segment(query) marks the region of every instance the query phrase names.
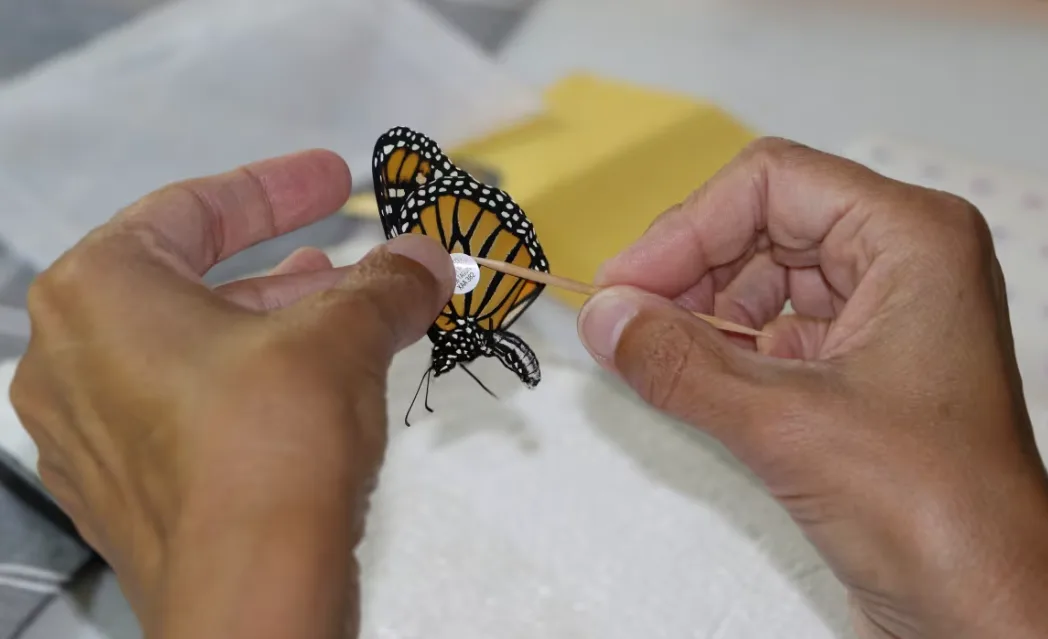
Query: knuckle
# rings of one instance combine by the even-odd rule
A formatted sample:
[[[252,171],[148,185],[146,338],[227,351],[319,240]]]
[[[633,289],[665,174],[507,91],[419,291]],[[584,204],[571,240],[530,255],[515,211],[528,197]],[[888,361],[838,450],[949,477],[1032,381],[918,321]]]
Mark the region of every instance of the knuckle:
[[[748,161],[763,165],[779,165],[797,158],[811,155],[817,152],[813,149],[798,142],[784,138],[772,136],[765,136],[752,141],[744,150],[742,155]]]
[[[959,233],[963,238],[968,239],[981,247],[992,243],[992,233],[987,220],[980,210],[972,203],[956,195],[947,194],[947,203],[951,213]]]
[[[195,207],[209,207],[209,202],[203,201],[197,191],[193,190],[191,181],[180,181],[167,184],[143,196],[123,212],[129,219],[144,214],[154,208],[163,208],[176,207],[180,208]]]
[[[85,282],[88,266],[80,251],[75,250],[60,258],[51,266],[34,279],[27,292],[27,308],[31,316],[46,314],[62,302],[70,300],[81,292],[85,286]]]
[[[935,233],[926,235],[939,246],[943,258],[948,259],[952,262],[981,266],[994,255],[993,237],[990,227],[984,215],[973,203],[959,196],[947,192],[931,191],[928,209],[932,212],[931,219],[935,226]]]
[[[30,284],[27,290],[25,302],[27,311],[30,317],[34,319],[46,312],[50,304],[49,295],[46,284],[43,280],[43,275],[38,275]]]
[[[26,361],[24,358],[16,369],[9,387],[8,397],[17,414],[24,414],[31,404],[31,398],[34,394],[33,385],[30,381],[25,371]]]

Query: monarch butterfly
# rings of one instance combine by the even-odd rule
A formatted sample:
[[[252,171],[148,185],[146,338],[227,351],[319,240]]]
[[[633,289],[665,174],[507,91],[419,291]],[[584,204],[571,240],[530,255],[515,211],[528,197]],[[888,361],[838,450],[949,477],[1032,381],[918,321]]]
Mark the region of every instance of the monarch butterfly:
[[[438,239],[448,252],[500,260],[533,270],[549,272],[549,264],[529,219],[505,191],[479,181],[449,160],[436,143],[428,137],[403,126],[386,131],[376,142],[373,160],[374,190],[387,240],[403,233],[418,233]],[[416,392],[415,400],[425,381],[427,411],[430,377],[439,377],[459,366],[490,394],[495,395],[465,366],[479,357],[495,357],[531,389],[542,380],[538,359],[530,347],[519,337],[507,330],[543,291],[544,285],[505,274],[484,270],[476,288],[466,294],[455,294],[426,333],[433,345],[430,364]]]

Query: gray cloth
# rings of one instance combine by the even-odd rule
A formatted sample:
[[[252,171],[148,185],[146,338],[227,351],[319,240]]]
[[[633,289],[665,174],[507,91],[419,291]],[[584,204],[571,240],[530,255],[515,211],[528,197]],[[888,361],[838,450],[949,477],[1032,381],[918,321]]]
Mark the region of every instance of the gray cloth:
[[[17,464],[0,453],[0,478],[3,488],[0,492],[0,639],[15,638],[50,601],[93,558],[93,553],[77,536],[68,521],[45,496],[33,478],[19,470]]]
[[[7,359],[21,355],[27,345],[29,332],[28,318],[25,312],[25,296],[30,283],[36,274],[35,268],[9,250],[7,246],[0,242],[0,359]]]
[[[465,2],[449,0],[424,0],[449,22],[471,37],[481,48],[490,53],[497,52],[512,33],[528,10],[536,4],[537,0],[498,0],[487,5],[479,2]]]

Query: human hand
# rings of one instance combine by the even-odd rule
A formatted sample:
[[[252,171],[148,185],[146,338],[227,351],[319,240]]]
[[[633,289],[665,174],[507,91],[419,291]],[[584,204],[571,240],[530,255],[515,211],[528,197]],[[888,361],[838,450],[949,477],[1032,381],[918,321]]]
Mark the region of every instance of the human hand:
[[[686,201],[662,215],[639,241],[605,264],[597,283],[611,288],[591,298],[580,315],[580,334],[593,356],[656,407],[712,434],[757,474],[814,543],[850,593],[856,628],[863,637],[1025,637],[1048,636],[1048,481],[1034,442],[1014,353],[1003,279],[986,224],[977,209],[957,197],[889,180],[857,164],[784,141],[759,140]],[[718,333],[680,307],[766,329],[772,336],[755,342]],[[779,316],[788,299],[797,314]]]
[[[422,337],[451,294],[454,276],[449,256],[437,243],[416,234],[399,237],[349,267],[335,270],[324,254],[311,248],[293,254],[269,275],[209,289],[200,278],[214,264],[254,244],[312,222],[336,210],[349,197],[350,177],[344,161],[328,152],[311,152],[260,162],[229,173],[175,184],[145,197],[85,238],[38,278],[28,295],[33,337],[11,385],[12,404],[39,448],[39,475],[82,534],[113,568],[149,637],[343,637],[347,622],[355,628],[356,589],[353,547],[360,540],[368,495],[383,457],[386,435],[386,377],[393,353]]]

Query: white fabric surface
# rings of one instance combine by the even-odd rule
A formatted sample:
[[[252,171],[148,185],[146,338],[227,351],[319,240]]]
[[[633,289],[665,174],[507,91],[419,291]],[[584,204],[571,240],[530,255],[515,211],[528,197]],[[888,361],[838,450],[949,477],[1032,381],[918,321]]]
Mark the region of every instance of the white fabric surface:
[[[361,184],[369,183],[372,144],[387,127],[404,124],[422,130],[449,146],[535,112],[541,105],[540,96],[508,76],[426,8],[408,0],[180,0],[0,87],[0,213],[4,238],[41,268],[127,203],[169,181],[224,170],[244,162],[318,145],[344,154]]]

